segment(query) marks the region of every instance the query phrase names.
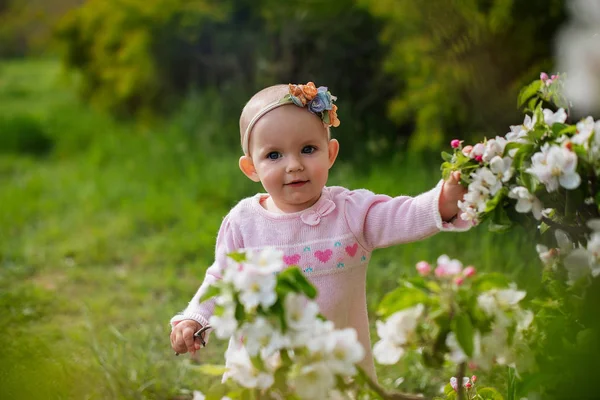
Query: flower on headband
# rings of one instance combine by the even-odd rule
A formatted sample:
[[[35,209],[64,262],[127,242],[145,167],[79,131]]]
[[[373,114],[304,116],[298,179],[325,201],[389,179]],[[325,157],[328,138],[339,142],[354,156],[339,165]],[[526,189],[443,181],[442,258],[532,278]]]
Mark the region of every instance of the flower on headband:
[[[290,102],[300,107],[306,107],[310,112],[320,116],[323,122],[328,126],[336,127],[340,125],[340,121],[337,117],[337,106],[332,103],[338,98],[331,95],[327,87],[321,87],[317,88],[313,82],[309,82],[305,85],[299,85],[289,84],[289,94],[282,99],[282,102]]]

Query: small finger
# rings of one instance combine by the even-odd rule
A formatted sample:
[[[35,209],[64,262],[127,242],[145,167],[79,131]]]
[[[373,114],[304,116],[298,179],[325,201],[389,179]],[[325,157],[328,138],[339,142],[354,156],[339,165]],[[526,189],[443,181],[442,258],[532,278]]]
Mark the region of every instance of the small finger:
[[[456,182],[459,182],[460,181],[460,177],[461,175],[460,171],[454,171],[452,174],[453,177]]]
[[[178,353],[182,354],[187,352],[187,347],[184,340],[183,335],[181,331],[178,331],[176,335],[174,350]]]
[[[188,351],[193,353],[196,350],[195,345],[194,331],[191,327],[187,327],[183,329],[183,338]]]

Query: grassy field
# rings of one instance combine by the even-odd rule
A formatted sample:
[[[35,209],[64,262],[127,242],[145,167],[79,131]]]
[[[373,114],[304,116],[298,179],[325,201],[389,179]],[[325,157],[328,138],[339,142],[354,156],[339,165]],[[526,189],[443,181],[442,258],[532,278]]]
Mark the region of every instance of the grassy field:
[[[0,399],[175,399],[190,390],[206,388],[210,380],[200,375],[189,357],[174,357],[169,345],[168,319],[187,304],[212,260],[215,237],[220,221],[233,204],[263,188],[243,177],[238,168],[236,116],[223,116],[217,98],[192,97],[172,117],[137,124],[115,120],[82,104],[70,88],[74,78],[61,72],[59,63],[49,60],[3,62],[0,68]],[[371,312],[399,278],[412,273],[417,260],[433,260],[444,253],[485,270],[506,272],[528,291],[538,291],[540,267],[533,245],[535,238],[517,230],[504,235],[488,233],[484,226],[465,234],[440,234],[421,242],[377,251],[369,270],[368,301]],[[379,160],[368,166],[352,165],[349,158],[335,165],[330,183],[390,194],[416,194],[433,186],[439,178],[439,156],[400,154],[393,160]],[[393,387],[392,377],[405,376],[401,389],[433,389],[447,377],[424,373],[416,364],[380,371],[381,381]],[[214,364],[222,361],[224,345],[213,340],[201,358]],[[339,134],[343,146],[343,127]]]

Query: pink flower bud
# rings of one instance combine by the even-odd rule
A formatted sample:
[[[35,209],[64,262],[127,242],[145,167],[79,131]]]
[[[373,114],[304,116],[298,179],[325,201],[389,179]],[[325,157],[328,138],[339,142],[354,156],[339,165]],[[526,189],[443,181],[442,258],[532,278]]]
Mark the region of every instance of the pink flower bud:
[[[432,268],[430,264],[424,261],[421,261],[416,264],[416,268],[418,272],[421,276],[425,276],[429,274],[431,272]]]
[[[471,145],[467,145],[462,149],[462,153],[466,156],[468,157],[470,154],[473,148],[473,146]]]
[[[464,282],[464,277],[460,276],[457,276],[454,280],[455,283],[459,286],[463,284]]]
[[[461,144],[461,141],[457,139],[455,139],[451,141],[451,147],[457,149],[455,148],[459,148]]]
[[[474,374],[471,378],[471,380],[474,384],[476,382],[477,378]]]
[[[468,381],[465,385],[465,388],[470,389],[472,386],[473,385],[469,382]]]
[[[473,158],[476,160],[476,161],[481,163],[482,161],[482,155],[478,155]]]
[[[447,275],[447,272],[444,266],[437,266],[434,272],[436,277],[442,277]]]
[[[558,75],[553,75],[552,74],[551,79],[554,80],[558,79]]]
[[[476,274],[476,269],[472,266],[467,266],[462,272],[465,277],[470,277]]]
[[[540,75],[540,79],[544,82],[548,79],[549,79],[548,75],[546,74],[548,73],[542,72]]]

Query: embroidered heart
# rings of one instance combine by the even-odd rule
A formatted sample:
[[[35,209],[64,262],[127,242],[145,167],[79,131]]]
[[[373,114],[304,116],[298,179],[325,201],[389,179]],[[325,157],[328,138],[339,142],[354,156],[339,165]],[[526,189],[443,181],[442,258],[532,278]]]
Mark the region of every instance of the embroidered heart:
[[[288,265],[297,265],[300,260],[301,256],[298,254],[294,254],[290,256],[286,256],[284,255],[283,259],[287,266]]]
[[[331,257],[333,253],[331,249],[326,249],[328,250],[322,251],[319,250],[314,253],[315,257],[320,261],[324,263],[328,261]]]
[[[352,246],[347,246],[346,245],[345,250],[352,258],[356,253],[358,248],[358,244],[356,243]]]

